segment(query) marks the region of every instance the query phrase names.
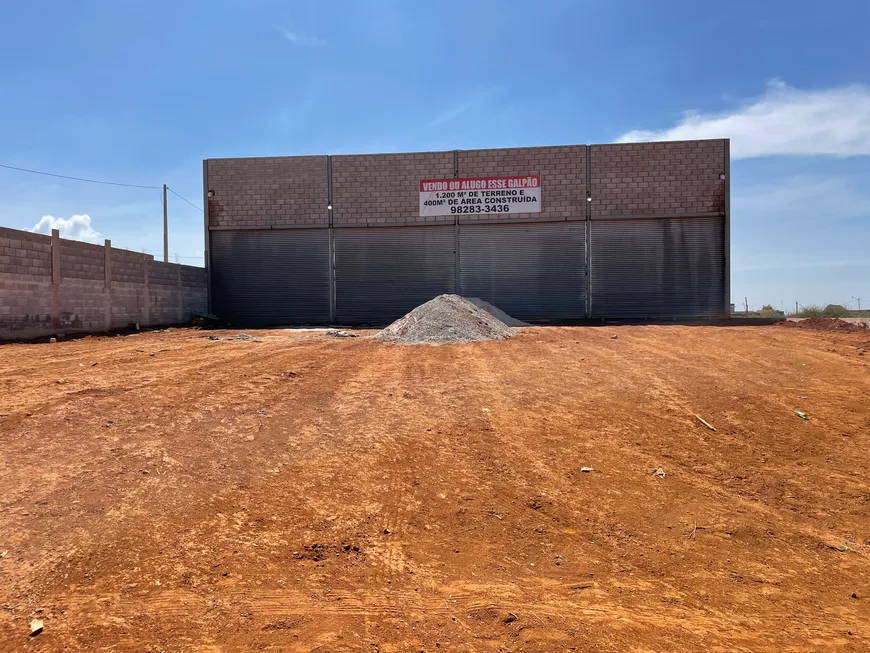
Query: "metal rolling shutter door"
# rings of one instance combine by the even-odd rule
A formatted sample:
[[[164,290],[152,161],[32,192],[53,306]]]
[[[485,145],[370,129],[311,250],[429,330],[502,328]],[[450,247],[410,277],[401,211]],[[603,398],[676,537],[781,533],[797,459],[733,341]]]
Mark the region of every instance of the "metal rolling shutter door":
[[[460,225],[460,284],[462,295],[469,297],[480,297],[518,319],[539,321],[585,318],[585,222],[559,222],[559,223],[470,225]]]
[[[417,306],[441,294],[455,292],[455,230],[452,226],[352,228],[335,229],[336,318],[339,323],[354,324],[385,324],[402,316]]]
[[[281,230],[211,231],[211,270],[213,310],[220,318],[240,326],[325,323],[329,321],[329,238],[327,229],[289,229]]]
[[[699,218],[593,220],[591,227],[591,314],[596,317],[629,317],[640,318],[663,317],[710,317],[724,314],[724,218]]]

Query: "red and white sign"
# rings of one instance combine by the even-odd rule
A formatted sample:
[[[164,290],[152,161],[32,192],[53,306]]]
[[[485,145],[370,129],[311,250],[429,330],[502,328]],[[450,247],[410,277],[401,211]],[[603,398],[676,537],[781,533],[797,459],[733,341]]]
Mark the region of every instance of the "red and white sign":
[[[541,211],[541,187],[539,175],[531,176],[509,176],[478,178],[433,179],[420,181],[420,216],[432,216],[484,214],[537,213]]]

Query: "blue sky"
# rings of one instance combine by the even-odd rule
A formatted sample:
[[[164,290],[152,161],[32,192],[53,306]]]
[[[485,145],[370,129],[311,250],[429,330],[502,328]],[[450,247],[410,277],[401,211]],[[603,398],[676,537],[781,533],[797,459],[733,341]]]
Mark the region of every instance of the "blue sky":
[[[48,2],[4,4],[0,25],[0,163],[69,175],[157,186],[164,183],[201,206],[201,160],[210,157],[420,150],[602,142],[630,139],[732,137],[732,296],[749,298],[750,305],[845,302],[858,295],[870,306],[870,111],[870,2],[634,2],[338,0],[334,2],[244,1]],[[77,183],[0,169],[0,225],[27,229],[61,220],[66,233],[84,238],[110,237],[116,246],[162,253],[160,192]],[[197,210],[170,196],[170,252],[191,264],[202,254],[202,216]]]

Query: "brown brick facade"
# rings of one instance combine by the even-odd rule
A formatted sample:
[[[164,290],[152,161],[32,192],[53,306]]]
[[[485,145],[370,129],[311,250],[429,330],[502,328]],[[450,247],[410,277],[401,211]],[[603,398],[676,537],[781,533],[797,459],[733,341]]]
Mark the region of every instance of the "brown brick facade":
[[[328,222],[328,181],[326,156],[301,156],[228,159],[211,159],[207,161],[207,190],[214,192],[208,199],[209,228],[251,228],[258,229],[294,226],[326,226]]]
[[[587,189],[591,191],[592,217],[627,215],[674,216],[696,214],[724,214],[726,183],[719,176],[726,171],[726,140],[714,140],[632,144],[586,145],[389,154],[344,155],[331,157],[333,220],[335,226],[376,226],[453,223],[453,216],[421,217],[419,213],[419,181],[425,179],[448,179],[454,177],[454,154],[457,160],[459,177],[517,176],[540,175],[542,213],[510,214],[462,217],[463,222],[584,220],[587,212]],[[329,169],[327,156],[208,159],[206,185],[215,195],[207,200],[210,229],[263,229],[328,225]],[[587,154],[591,165],[591,180],[587,186]]]
[[[334,156],[332,162],[334,225],[338,226],[359,225],[386,226],[392,224],[418,224],[453,223],[452,216],[419,217],[419,183],[421,179],[454,178],[454,160],[453,151],[419,153]]]
[[[584,220],[586,216],[586,145],[459,151],[459,177],[479,177],[539,175],[541,183],[541,213],[493,215],[463,218],[462,222],[483,221],[491,222],[508,220],[543,221],[574,219]]]
[[[700,213],[724,215],[726,182],[719,177],[725,172],[725,139],[713,140],[628,144],[591,145],[590,150],[592,177],[591,182],[592,216],[639,215],[666,215],[675,216]]]

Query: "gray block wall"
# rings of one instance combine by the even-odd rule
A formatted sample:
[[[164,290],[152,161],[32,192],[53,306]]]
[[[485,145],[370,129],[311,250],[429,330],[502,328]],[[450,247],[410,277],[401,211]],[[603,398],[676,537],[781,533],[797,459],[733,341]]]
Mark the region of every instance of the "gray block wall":
[[[543,211],[536,214],[497,214],[462,217],[459,222],[528,222],[586,220],[588,190],[592,217],[711,215],[725,215],[726,184],[719,176],[727,172],[726,139],[692,141],[514,148],[383,154],[215,159],[205,161],[204,180],[212,196],[207,197],[207,230],[283,229],[293,227],[329,226],[327,206],[332,185],[333,227],[371,227],[453,223],[454,216],[419,216],[419,180],[433,178],[540,175]]]
[[[454,152],[418,152],[420,153],[345,155],[332,157],[332,176],[334,219],[334,226],[376,226],[453,223],[453,216],[419,216],[419,183],[421,179],[450,178],[454,176]]]
[[[726,185],[720,176],[727,172],[726,139],[712,140],[594,145],[590,147],[591,169],[592,216],[634,216],[647,215],[670,216],[693,215],[725,215]]]
[[[206,163],[209,188],[215,194],[208,200],[210,227],[214,229],[229,228],[233,229],[242,228],[259,229],[326,226],[328,222],[327,206],[328,194],[327,156],[292,156],[288,157],[267,157],[236,159],[211,159]]]
[[[26,339],[63,333],[97,332],[126,327],[136,322],[145,327],[188,323],[193,315],[207,311],[207,276],[204,268],[154,261],[152,256],[111,247],[110,240],[103,246],[61,239],[56,231],[49,236],[0,227],[0,340]]]
[[[586,220],[587,146],[582,145],[568,146],[493,149],[458,151],[458,172],[460,177],[486,177],[502,175],[521,176],[539,174],[542,188],[541,213],[480,215],[464,216],[461,222],[535,222],[573,220]]]

